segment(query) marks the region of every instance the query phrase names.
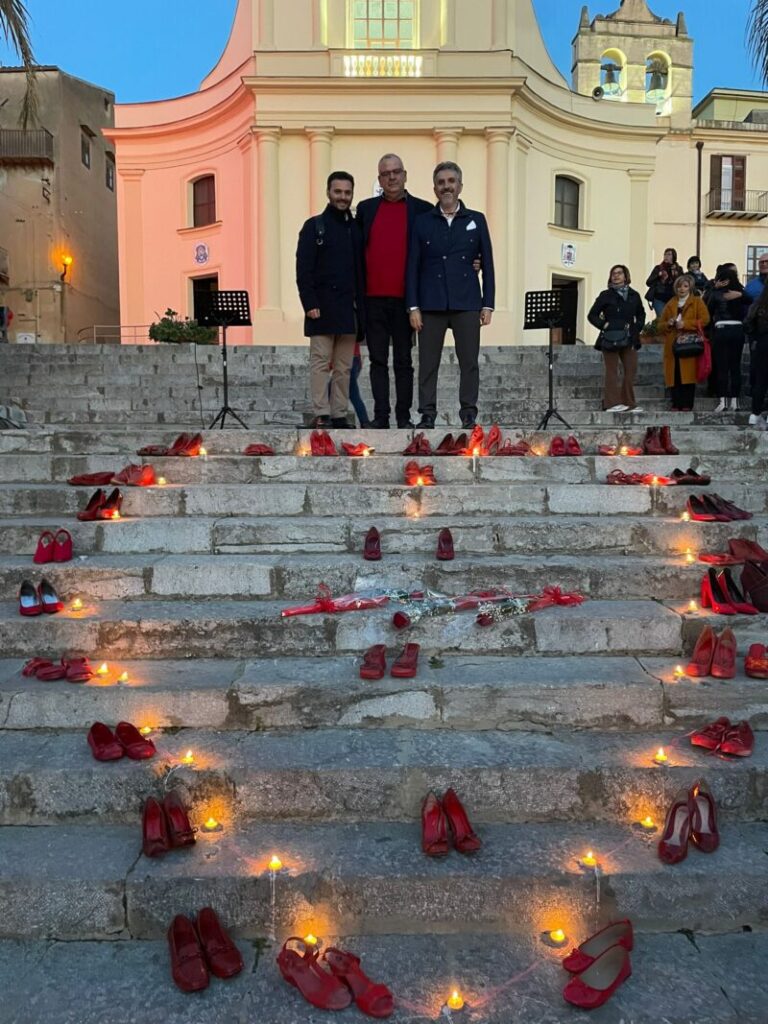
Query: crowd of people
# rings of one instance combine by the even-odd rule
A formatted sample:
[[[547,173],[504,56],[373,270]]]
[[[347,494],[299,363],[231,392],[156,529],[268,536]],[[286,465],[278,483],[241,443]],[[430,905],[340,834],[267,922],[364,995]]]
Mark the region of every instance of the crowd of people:
[[[655,315],[656,337],[663,339],[665,385],[669,389],[672,411],[691,411],[694,407],[697,383],[708,385],[717,398],[716,413],[739,409],[742,379],[742,360],[745,344],[748,340],[751,399],[750,425],[765,427],[768,389],[768,266],[768,252],[758,258],[758,275],[744,287],[734,262],[719,265],[711,279],[704,274],[699,256],[691,256],[684,271],[673,248],[669,248],[648,276],[644,298]],[[617,264],[609,272],[608,287],[598,296],[588,314],[588,321],[600,331],[595,347],[603,353],[604,367],[603,409],[613,412],[642,411],[635,401],[634,387],[641,336],[646,323],[645,306],[639,292],[632,288],[629,269]],[[705,360],[707,343],[711,354],[711,367]]]

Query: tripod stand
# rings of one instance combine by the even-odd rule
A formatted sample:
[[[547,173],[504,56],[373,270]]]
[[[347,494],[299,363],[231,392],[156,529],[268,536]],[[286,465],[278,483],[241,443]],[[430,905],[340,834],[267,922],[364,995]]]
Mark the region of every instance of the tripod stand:
[[[524,330],[533,330],[548,329],[548,407],[537,428],[539,430],[548,428],[550,419],[557,418],[568,430],[572,429],[565,419],[560,415],[555,404],[554,393],[554,355],[552,329],[561,326],[566,316],[575,312],[576,293],[564,292],[560,290],[534,291],[525,293],[525,313]]]
[[[245,430],[249,429],[245,423],[229,404],[227,344],[227,328],[233,326],[251,326],[248,291],[230,290],[213,292],[200,298],[200,314],[197,319],[199,324],[206,326],[220,327],[222,331],[223,399],[223,404],[219,412],[211,423],[209,429],[215,427],[217,423],[223,430],[227,415],[232,416]]]

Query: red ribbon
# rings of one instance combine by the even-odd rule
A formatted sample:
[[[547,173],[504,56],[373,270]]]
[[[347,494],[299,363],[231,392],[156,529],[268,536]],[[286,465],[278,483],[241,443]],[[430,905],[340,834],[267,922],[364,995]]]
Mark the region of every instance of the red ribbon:
[[[585,600],[584,596],[576,592],[565,592],[558,586],[550,586],[545,588],[540,595],[534,597],[528,607],[528,611],[532,612],[555,606],[573,606],[581,604]]]

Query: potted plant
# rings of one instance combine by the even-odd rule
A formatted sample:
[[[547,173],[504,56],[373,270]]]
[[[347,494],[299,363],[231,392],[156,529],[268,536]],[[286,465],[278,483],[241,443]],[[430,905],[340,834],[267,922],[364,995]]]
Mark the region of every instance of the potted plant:
[[[154,341],[172,343],[191,343],[211,345],[218,343],[218,330],[214,327],[206,327],[199,325],[197,321],[187,317],[180,319],[176,311],[168,308],[163,316],[157,322],[153,322],[149,328],[149,338]]]
[[[641,344],[654,344],[663,342],[663,335],[659,328],[659,323],[657,319],[653,319],[646,322],[640,333]]]

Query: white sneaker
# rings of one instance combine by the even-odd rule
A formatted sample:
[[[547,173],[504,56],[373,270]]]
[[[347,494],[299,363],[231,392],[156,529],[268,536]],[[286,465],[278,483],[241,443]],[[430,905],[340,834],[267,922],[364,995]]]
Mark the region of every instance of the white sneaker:
[[[737,411],[739,407],[737,398],[731,398],[730,401],[730,409],[736,411]]]
[[[624,412],[629,411],[629,407],[623,404],[619,404],[612,407],[604,411],[612,413]]]
[[[634,413],[643,413],[644,409],[643,408],[639,406],[634,406],[636,407],[632,407],[628,410]]]
[[[749,426],[756,426],[762,429],[766,429],[766,422],[764,418],[760,415],[754,414],[750,414],[748,421]]]
[[[727,406],[727,400],[724,398],[720,398],[718,405],[714,408],[714,413],[721,413],[725,411]]]

